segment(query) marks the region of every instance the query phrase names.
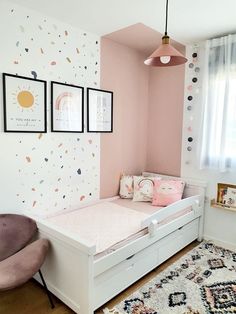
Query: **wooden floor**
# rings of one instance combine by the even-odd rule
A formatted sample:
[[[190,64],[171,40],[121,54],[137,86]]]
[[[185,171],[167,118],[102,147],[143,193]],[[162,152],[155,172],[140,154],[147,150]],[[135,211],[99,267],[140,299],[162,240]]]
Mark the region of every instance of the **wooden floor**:
[[[0,292],[0,314],[61,314],[74,313],[74,312],[57,299],[54,296],[55,309],[51,310],[47,297],[44,290],[42,288],[36,281],[32,280],[23,286],[13,290],[4,292]],[[107,307],[111,308],[136,290],[154,277],[178,259],[196,246],[199,242],[194,242],[191,244],[164,263],[155,269],[143,278],[138,281],[130,287],[102,307]],[[97,314],[103,314],[102,308],[94,312]]]

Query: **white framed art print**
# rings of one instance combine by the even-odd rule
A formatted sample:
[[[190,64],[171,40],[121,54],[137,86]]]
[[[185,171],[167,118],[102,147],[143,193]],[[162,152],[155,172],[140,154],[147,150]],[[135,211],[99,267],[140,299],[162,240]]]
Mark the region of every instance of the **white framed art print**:
[[[46,85],[46,81],[25,77],[11,74],[3,73],[3,96],[4,118],[4,132],[18,132],[41,133],[45,133],[47,130],[46,112],[47,104]]]
[[[92,132],[109,133],[113,132],[113,92],[111,91],[97,89],[91,88],[87,88],[87,131]]]

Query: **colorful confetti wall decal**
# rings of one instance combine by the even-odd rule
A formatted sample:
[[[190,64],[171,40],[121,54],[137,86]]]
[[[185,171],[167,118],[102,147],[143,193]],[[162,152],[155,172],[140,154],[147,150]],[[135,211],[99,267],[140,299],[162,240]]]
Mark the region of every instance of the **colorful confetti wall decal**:
[[[26,156],[26,159],[29,164],[31,162],[31,158],[28,156]]]
[[[31,75],[32,75],[34,79],[37,79],[37,75],[36,71],[31,71]]]
[[[100,148],[100,138],[99,134],[71,134],[62,133],[58,134],[51,133],[41,134],[6,133],[0,132],[0,145],[5,149],[0,151],[1,162],[0,166],[1,202],[1,206],[6,210],[32,211],[39,215],[51,212],[76,208],[82,204],[99,198],[100,166],[99,162]],[[79,30],[52,18],[47,18],[43,15],[20,6],[3,1],[5,5],[0,5],[1,19],[0,35],[4,39],[6,30],[8,34],[8,40],[4,42],[4,47],[1,51],[1,71],[49,81],[53,80],[81,86],[99,86],[100,68],[100,49],[98,36]],[[50,101],[48,92],[48,115],[50,111]],[[3,129],[2,116],[0,120],[1,129]],[[48,128],[50,131],[50,119],[48,119]]]

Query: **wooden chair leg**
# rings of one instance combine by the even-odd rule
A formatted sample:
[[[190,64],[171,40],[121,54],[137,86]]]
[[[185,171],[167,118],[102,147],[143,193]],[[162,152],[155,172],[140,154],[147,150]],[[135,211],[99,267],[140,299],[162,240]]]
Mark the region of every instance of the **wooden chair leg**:
[[[46,283],[43,277],[41,270],[39,268],[39,271],[38,271],[43,284],[45,290],[47,295],[52,309],[56,307],[55,306],[53,302],[51,293],[50,292],[47,287]]]

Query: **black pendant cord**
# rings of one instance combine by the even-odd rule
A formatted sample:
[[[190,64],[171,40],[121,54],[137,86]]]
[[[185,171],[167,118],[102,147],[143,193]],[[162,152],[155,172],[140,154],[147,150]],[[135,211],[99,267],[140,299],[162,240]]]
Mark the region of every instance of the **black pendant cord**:
[[[168,20],[168,4],[169,0],[166,0],[166,16],[165,31],[165,36],[167,36],[167,32]]]

